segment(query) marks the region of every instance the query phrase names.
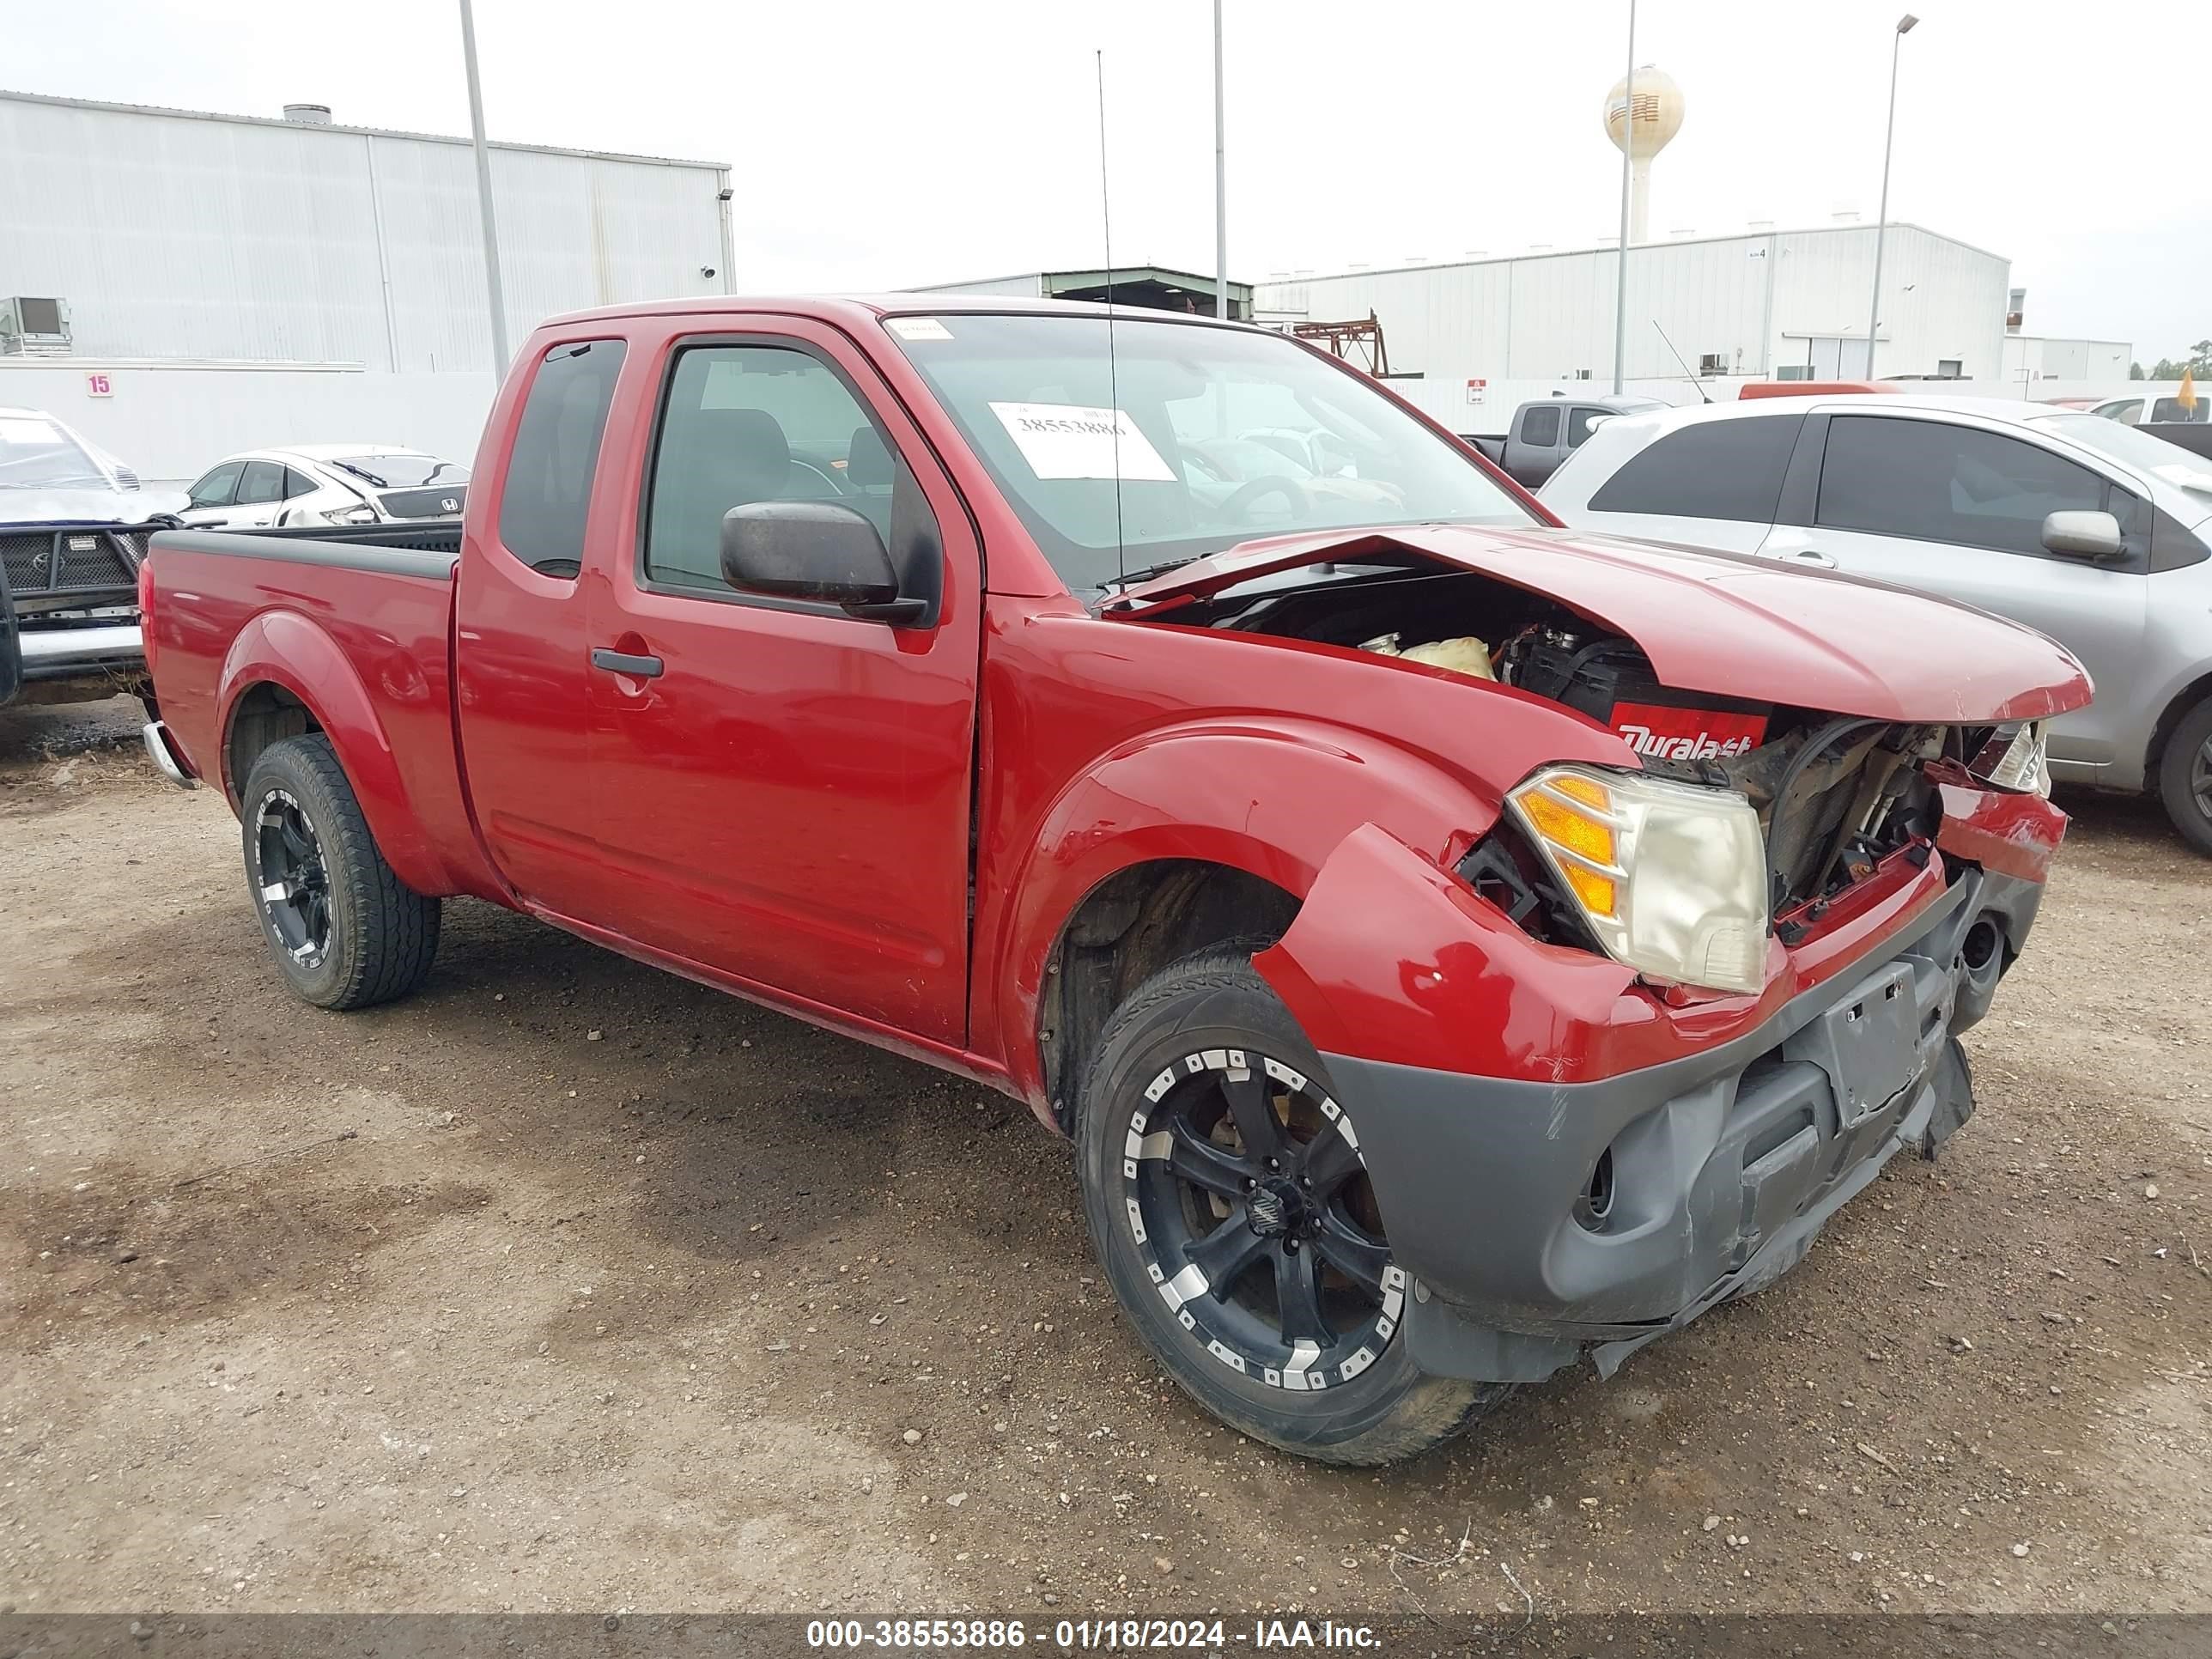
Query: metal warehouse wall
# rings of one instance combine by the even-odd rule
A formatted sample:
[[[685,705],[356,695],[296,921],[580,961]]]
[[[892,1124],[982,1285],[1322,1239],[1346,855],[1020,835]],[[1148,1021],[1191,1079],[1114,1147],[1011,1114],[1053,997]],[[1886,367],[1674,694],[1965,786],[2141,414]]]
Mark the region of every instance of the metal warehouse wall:
[[[4,94],[0,108],[0,293],[62,296],[70,305],[77,356],[349,363],[399,373],[492,369],[472,151],[458,140]],[[718,193],[726,172],[712,165],[495,145],[491,162],[511,340],[551,313],[633,299],[724,290],[728,274]]]
[[[1571,379],[1582,370],[1609,386],[1613,362],[1618,251],[1601,249],[1389,271],[1354,273],[1259,285],[1255,303],[1258,312],[1336,321],[1376,313],[1382,323],[1394,368],[1450,381]],[[1765,375],[1776,363],[1803,361],[1806,333],[1864,335],[1875,232],[1870,225],[1638,245],[1629,257],[1625,375],[1632,380],[1679,377],[1681,370],[1658,331],[1662,328],[1694,370],[1703,355],[1718,355],[1731,373]],[[1941,358],[1960,357],[1966,374],[1996,374],[2009,263],[1909,225],[1891,225],[1885,250],[1882,373],[1934,373]]]

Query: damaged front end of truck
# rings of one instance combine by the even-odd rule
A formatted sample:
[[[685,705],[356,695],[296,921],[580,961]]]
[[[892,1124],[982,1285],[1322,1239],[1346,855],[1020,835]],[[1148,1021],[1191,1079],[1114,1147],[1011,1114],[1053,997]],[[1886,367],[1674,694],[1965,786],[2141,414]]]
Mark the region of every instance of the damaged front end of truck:
[[[1753,561],[1557,532],[1419,526],[1383,534],[1259,543],[1134,587],[1106,607],[1126,620],[1277,637],[1394,657],[1398,672],[1492,680],[1503,697],[1564,704],[1621,739],[1622,764],[1565,761],[1498,782],[1497,812],[1449,848],[1411,847],[1374,823],[1348,835],[1320,871],[1287,932],[1254,961],[1328,1063],[1408,1287],[1402,1331],[1425,1371],[1495,1382],[1534,1380],[1588,1352],[1607,1375],[1635,1348],[1726,1299],[1761,1289],[1802,1259],[1825,1223],[1902,1150],[1931,1158],[1975,1109],[1962,1032],[1980,1019],[2029,932],[2066,818],[2047,801],[2041,721],[2087,700],[2087,679],[2060,647],[2010,623],[1865,584],[1811,578]]]

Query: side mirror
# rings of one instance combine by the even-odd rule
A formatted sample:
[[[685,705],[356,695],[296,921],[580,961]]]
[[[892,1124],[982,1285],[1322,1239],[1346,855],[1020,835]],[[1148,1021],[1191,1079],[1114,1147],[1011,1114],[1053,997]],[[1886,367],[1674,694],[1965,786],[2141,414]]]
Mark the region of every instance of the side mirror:
[[[766,595],[836,604],[856,617],[897,624],[918,621],[928,610],[926,599],[900,598],[898,580],[888,553],[872,522],[842,503],[814,501],[767,501],[740,504],[727,510],[721,522],[720,561],[724,578],[737,589]]]
[[[2095,560],[2111,559],[2122,556],[2127,549],[2115,515],[2099,510],[2062,510],[2048,514],[2042,527],[2042,545],[2051,552]]]

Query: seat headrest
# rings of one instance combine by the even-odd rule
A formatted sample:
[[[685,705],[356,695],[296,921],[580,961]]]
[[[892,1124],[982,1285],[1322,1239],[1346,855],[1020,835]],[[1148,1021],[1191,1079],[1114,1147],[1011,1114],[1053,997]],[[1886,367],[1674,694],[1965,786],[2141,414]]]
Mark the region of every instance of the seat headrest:
[[[891,484],[894,474],[890,453],[878,430],[872,424],[865,424],[854,429],[849,444],[846,473],[847,483],[857,486],[877,486]]]
[[[772,498],[781,494],[788,479],[790,454],[787,439],[779,422],[765,410],[746,408],[711,408],[700,410],[691,426],[695,457],[717,471],[722,478],[739,490],[739,499]]]

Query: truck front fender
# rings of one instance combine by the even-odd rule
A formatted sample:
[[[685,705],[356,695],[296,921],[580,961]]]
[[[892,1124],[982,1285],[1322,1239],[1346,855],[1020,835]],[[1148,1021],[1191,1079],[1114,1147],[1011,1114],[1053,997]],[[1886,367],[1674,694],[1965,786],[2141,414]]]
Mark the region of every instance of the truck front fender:
[[[1480,835],[1494,822],[1499,807],[1439,767],[1387,741],[1310,721],[1273,716],[1186,723],[1152,732],[1113,750],[1069,782],[1041,817],[1018,866],[999,934],[997,1006],[1000,1042],[1017,1084],[1035,1101],[1042,1086],[1036,1020],[1047,965],[1066,924],[1099,884],[1133,865],[1158,860],[1195,860],[1244,870],[1303,900],[1333,850],[1354,828],[1372,819],[1437,856]]]
[[[1317,1049],[1328,1053],[1445,1072],[1538,1078],[1571,1076],[1593,1060],[1591,1037],[1609,1038],[1651,1018],[1649,1003],[1630,994],[1634,972],[1608,957],[1536,941],[1436,861],[1375,823],[1355,827],[1332,851],[1283,939],[1253,961]]]
[[[231,775],[234,726],[240,698],[258,684],[274,684],[300,701],[330,741],[383,855],[402,882],[418,891],[434,894],[450,890],[450,877],[426,837],[392,745],[366,686],[340,646],[317,623],[297,612],[278,610],[257,614],[236,635],[223,664],[217,686],[222,778],[228,798],[238,802],[246,780]]]

